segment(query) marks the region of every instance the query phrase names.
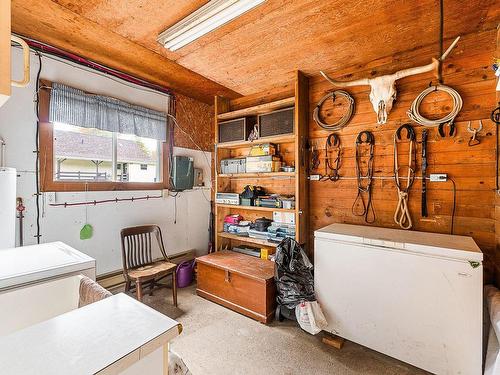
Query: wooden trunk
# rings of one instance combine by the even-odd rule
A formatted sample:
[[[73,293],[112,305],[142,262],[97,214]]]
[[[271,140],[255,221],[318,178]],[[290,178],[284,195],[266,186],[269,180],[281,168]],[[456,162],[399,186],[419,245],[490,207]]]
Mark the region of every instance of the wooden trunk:
[[[275,299],[274,262],[229,251],[222,251],[197,258],[198,278],[197,294],[203,297],[263,323],[269,323],[273,318],[276,304]]]

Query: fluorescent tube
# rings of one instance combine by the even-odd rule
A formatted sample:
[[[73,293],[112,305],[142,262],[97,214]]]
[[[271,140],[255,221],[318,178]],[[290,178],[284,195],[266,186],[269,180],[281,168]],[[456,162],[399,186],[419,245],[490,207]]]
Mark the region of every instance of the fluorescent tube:
[[[163,32],[158,36],[157,41],[170,50],[175,51],[234,19],[264,2],[266,0],[211,0],[205,5],[168,29]]]

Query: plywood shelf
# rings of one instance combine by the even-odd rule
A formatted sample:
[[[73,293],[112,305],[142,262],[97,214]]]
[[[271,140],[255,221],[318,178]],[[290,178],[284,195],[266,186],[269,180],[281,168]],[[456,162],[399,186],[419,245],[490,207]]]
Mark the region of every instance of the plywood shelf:
[[[249,147],[265,143],[290,143],[295,141],[295,137],[294,134],[285,135],[270,137],[260,138],[254,141],[241,141],[231,142],[219,143],[215,145],[219,150],[224,148],[229,149]]]
[[[282,212],[287,212],[294,213],[295,209],[273,208],[266,207],[252,206],[235,205],[225,204],[216,204],[216,207],[221,208],[233,208],[241,210],[256,211],[260,211],[271,212],[275,211]]]
[[[293,106],[295,105],[295,97],[290,97],[284,99],[275,101],[268,103],[258,105],[234,111],[217,114],[217,120],[227,120],[266,113],[268,112]]]
[[[295,75],[293,97],[288,88],[276,94],[270,95],[266,92],[255,94],[237,101],[233,104],[231,100],[217,95],[214,102],[215,116],[214,120],[215,162],[217,170],[221,160],[248,156],[250,147],[266,143],[272,143],[279,145],[278,152],[286,165],[295,165],[295,172],[241,173],[215,173],[215,179],[216,193],[242,191],[245,185],[259,185],[266,191],[287,196],[295,196],[295,202],[296,208],[290,209],[222,204],[215,204],[214,214],[215,224],[215,249],[220,250],[231,240],[252,243],[262,246],[276,247],[276,245],[266,240],[259,240],[223,232],[225,216],[230,213],[234,214],[239,213],[249,220],[254,220],[261,216],[271,217],[273,211],[290,214],[294,214],[296,229],[296,240],[301,243],[306,243],[309,236],[308,231],[308,187],[306,166],[304,160],[306,151],[304,141],[308,135],[307,125],[309,118],[309,87],[308,78],[298,70]],[[292,133],[260,138],[253,141],[239,141],[219,143],[218,138],[220,124],[224,121],[247,116],[261,114],[292,107],[294,108],[294,128]]]
[[[294,177],[296,176],[295,172],[269,172],[265,173],[245,173],[223,174],[218,174],[219,179],[220,178],[273,178],[290,177]]]
[[[248,243],[252,243],[258,245],[270,247],[277,247],[278,243],[268,242],[270,241],[265,240],[247,237],[238,236],[236,235],[224,232],[219,232],[217,236],[222,237],[228,239],[235,240]]]

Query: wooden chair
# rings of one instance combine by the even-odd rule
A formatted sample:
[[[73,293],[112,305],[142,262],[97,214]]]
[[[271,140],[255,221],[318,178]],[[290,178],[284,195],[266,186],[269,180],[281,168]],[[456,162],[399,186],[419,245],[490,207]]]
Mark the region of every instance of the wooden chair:
[[[137,293],[137,299],[142,302],[143,294],[143,288],[149,286],[151,296],[155,286],[159,286],[158,281],[169,275],[172,277],[173,305],[177,307],[176,264],[170,262],[165,250],[160,228],[156,225],[138,226],[121,229],[121,239],[123,270],[126,283],[125,291],[130,291],[134,282]],[[152,251],[152,237],[155,237],[164,260],[156,261],[153,260]]]

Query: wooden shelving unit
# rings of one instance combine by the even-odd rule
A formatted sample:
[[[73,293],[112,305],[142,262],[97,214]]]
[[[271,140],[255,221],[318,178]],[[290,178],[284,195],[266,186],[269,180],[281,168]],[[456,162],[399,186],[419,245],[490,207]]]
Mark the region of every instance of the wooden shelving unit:
[[[268,247],[275,247],[278,245],[275,243],[273,243],[266,240],[259,239],[247,237],[239,236],[232,234],[224,232],[219,232],[218,235],[220,237],[232,240],[249,243],[256,245]]]
[[[243,98],[248,105],[245,109],[238,106],[238,110],[232,110],[232,101],[222,97],[215,97],[215,192],[224,192],[241,193],[245,185],[256,185],[261,186],[269,192],[286,195],[294,195],[296,205],[295,209],[287,209],[221,204],[215,204],[215,210],[216,250],[227,246],[230,248],[235,244],[243,242],[270,249],[276,248],[277,244],[264,240],[238,236],[222,231],[225,215],[239,213],[247,220],[254,220],[260,217],[272,218],[273,211],[294,213],[296,225],[296,240],[304,245],[307,241],[308,218],[308,186],[307,182],[305,156],[307,141],[307,131],[309,90],[307,77],[301,72],[297,71],[295,76],[294,89],[294,95],[290,97],[290,92],[284,94],[282,98],[274,95],[272,100],[265,102],[266,94]],[[294,121],[295,125],[293,134],[262,138],[252,142],[245,141],[218,143],[218,128],[219,122],[242,117],[266,113],[280,109],[294,107]],[[220,161],[227,158],[247,156],[251,146],[263,143],[272,143],[277,144],[279,152],[286,164],[295,166],[295,172],[252,173],[220,174]],[[242,97],[234,101],[241,103]]]

